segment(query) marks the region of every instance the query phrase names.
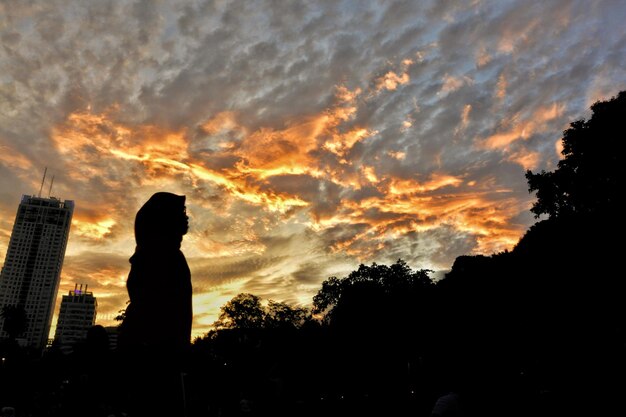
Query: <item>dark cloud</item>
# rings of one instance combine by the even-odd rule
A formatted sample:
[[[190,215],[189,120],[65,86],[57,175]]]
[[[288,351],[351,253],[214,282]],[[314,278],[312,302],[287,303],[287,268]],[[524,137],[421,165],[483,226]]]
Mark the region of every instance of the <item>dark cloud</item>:
[[[291,273],[292,278],[300,283],[308,284],[313,285],[319,285],[321,279],[326,279],[327,266],[323,263],[310,262],[306,262],[300,265],[299,265],[297,270]]]

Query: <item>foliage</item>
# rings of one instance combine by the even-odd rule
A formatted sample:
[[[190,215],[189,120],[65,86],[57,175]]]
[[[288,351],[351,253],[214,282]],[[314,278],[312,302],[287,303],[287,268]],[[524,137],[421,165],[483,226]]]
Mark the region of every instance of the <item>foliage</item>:
[[[283,302],[269,301],[267,306],[263,305],[260,297],[247,293],[240,293],[221,307],[219,318],[213,325],[216,329],[231,329],[235,328],[244,329],[279,328],[291,327],[296,328],[301,326],[304,322],[310,318],[310,314],[307,309],[299,307],[293,307]]]
[[[270,328],[280,328],[299,327],[310,319],[310,313],[308,309],[301,307],[293,307],[283,302],[276,302],[270,299],[266,310],[265,323],[265,327]]]
[[[551,172],[542,171],[536,175],[529,170],[526,174],[530,192],[537,191],[537,201],[530,210],[538,217],[543,214],[553,217],[566,216],[576,214],[591,214],[615,208],[618,201],[618,195],[624,188],[624,166],[621,160],[624,150],[624,119],[626,115],[626,90],[608,101],[600,101],[591,106],[592,116],[588,121],[580,120],[571,123],[569,128],[564,131],[562,141],[564,158],[559,162],[556,170]]]
[[[123,309],[118,310],[118,316],[117,314],[114,318],[115,321],[122,322],[125,320],[126,316],[126,310],[125,308]]]
[[[626,374],[626,362],[623,355],[626,339],[624,294],[626,286],[618,265],[623,252],[621,245],[609,236],[623,229],[624,220],[618,204],[618,195],[624,188],[624,166],[621,160],[624,149],[623,119],[626,114],[626,92],[621,92],[616,98],[592,105],[593,116],[587,121],[581,120],[572,123],[563,136],[563,158],[554,172],[526,173],[530,191],[537,191],[537,201],[531,210],[536,216],[545,215],[549,217],[532,226],[512,251],[492,256],[462,256],[457,258],[450,272],[437,284],[439,313],[430,338],[435,342],[430,350],[439,363],[468,380],[466,388],[485,392],[514,391],[526,376],[538,387],[563,394],[557,401],[560,408],[586,402],[594,408],[612,395],[620,397],[626,388],[623,382],[614,383]],[[480,373],[482,381],[495,381],[478,386],[472,378]],[[613,408],[624,409],[618,401],[608,400]]]
[[[246,293],[239,294],[222,306],[218,321],[214,322],[214,327],[219,328],[261,328],[265,320],[265,312],[259,297],[255,295]]]
[[[357,270],[350,273],[347,277],[340,279],[336,277],[331,277],[322,284],[322,289],[313,297],[313,314],[324,314],[324,321],[329,323],[337,319],[339,315],[352,308],[348,305],[360,303],[368,297],[372,303],[393,299],[401,299],[411,295],[417,295],[416,292],[424,292],[433,285],[428,273],[433,272],[425,269],[413,271],[403,260],[399,260],[390,266],[373,263],[371,267],[361,264]],[[374,305],[361,305],[363,310],[372,309]]]
[[[114,320],[120,322],[120,324],[125,320],[126,316],[126,311],[127,307],[124,308],[119,310],[118,309],[118,313],[114,318]],[[129,299],[126,303],[127,306],[130,302],[130,300]]]

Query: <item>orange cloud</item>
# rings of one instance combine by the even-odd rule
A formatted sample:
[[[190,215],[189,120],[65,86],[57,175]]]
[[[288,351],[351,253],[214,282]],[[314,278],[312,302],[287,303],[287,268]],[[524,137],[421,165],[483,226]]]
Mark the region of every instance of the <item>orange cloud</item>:
[[[336,91],[335,96],[340,103],[354,103],[357,97],[361,94],[362,90],[358,88],[351,92],[347,87],[341,85],[336,87]]]
[[[115,220],[110,218],[93,221],[87,221],[74,217],[72,220],[72,232],[84,238],[95,240],[100,240],[106,238],[111,232],[112,227],[116,224]]]
[[[532,170],[536,168],[539,164],[541,157],[539,152],[533,151],[529,151],[524,149],[513,153],[508,156],[507,160],[514,162],[522,166],[523,170]]]
[[[564,105],[560,103],[554,103],[551,105],[540,107],[531,113],[526,120],[518,120],[520,116],[517,114],[502,124],[505,126],[512,126],[507,130],[501,131],[478,141],[478,146],[488,149],[500,149],[505,148],[512,143],[521,139],[525,140],[535,133],[547,129],[547,123],[560,116],[564,110]]]
[[[472,110],[472,106],[470,104],[466,104],[463,109],[462,115],[461,117],[463,125],[465,126],[468,124],[470,111]]]
[[[500,99],[504,99],[506,96],[507,81],[505,76],[502,72],[498,78],[498,81],[496,87],[496,97]]]
[[[155,126],[146,125],[132,128],[110,120],[108,113],[96,114],[88,112],[71,113],[64,124],[53,129],[51,138],[58,151],[65,155],[84,157],[87,153],[83,151],[98,150],[96,157],[116,152],[120,155],[128,155],[138,158],[148,159],[176,155],[181,159],[187,158],[187,144],[184,131],[176,132],[165,131]]]
[[[533,117],[540,123],[544,123],[553,120],[562,115],[565,108],[564,104],[556,102],[549,106],[540,107],[533,113]]]
[[[388,151],[387,154],[393,158],[398,160],[402,160],[405,159],[407,153],[398,151],[399,152],[392,151]]]
[[[108,119],[106,114],[75,113],[69,116],[65,124],[53,130],[52,139],[59,152],[73,158],[87,162],[79,166],[74,174],[78,180],[101,175],[102,168],[88,162],[98,162],[107,157],[112,159],[139,162],[149,170],[156,170],[160,175],[167,174],[172,175],[182,173],[221,186],[233,196],[249,203],[264,206],[273,211],[284,211],[293,207],[304,206],[308,204],[298,198],[285,195],[278,192],[266,192],[248,184],[239,172],[225,172],[212,170],[190,160],[187,151],[187,140],[184,132],[169,132],[150,126],[131,128]],[[98,236],[106,225],[84,227],[85,236]],[[287,135],[292,134],[297,137],[310,127],[306,124],[295,128],[295,132],[287,129]],[[280,148],[282,144],[270,140],[262,144],[271,155],[272,146]],[[265,133],[261,131],[252,141],[253,142]],[[272,164],[280,163],[273,159]],[[258,155],[265,155],[259,150]],[[310,128],[314,129],[315,121]]]
[[[334,133],[331,139],[324,144],[324,148],[337,155],[343,156],[357,143],[373,135],[377,132],[362,128],[357,127],[345,133]]]
[[[185,240],[196,255],[213,259],[225,257],[260,256],[271,250],[257,233],[265,227],[272,229],[280,219],[290,218],[298,225],[319,233],[336,228],[341,230],[340,237],[328,241],[330,251],[367,260],[406,235],[432,231],[442,227],[476,239],[476,252],[488,252],[510,248],[524,231],[510,222],[524,208],[517,199],[507,197],[507,190],[494,190],[495,184],[486,185],[461,175],[439,171],[427,177],[404,178],[394,177],[381,166],[364,164],[350,160],[350,150],[377,133],[365,123],[355,124],[361,90],[338,86],[335,90],[335,103],[319,112],[292,119],[282,125],[251,129],[242,124],[243,115],[230,111],[220,112],[206,119],[195,129],[172,131],[154,126],[132,126],[116,121],[111,114],[74,113],[53,130],[52,141],[59,153],[68,159],[85,161],[74,175],[84,178],[98,177],[103,181],[113,181],[104,175],[112,166],[124,173],[136,172],[140,185],[175,183],[181,179],[193,185],[210,184],[219,189],[225,217],[232,216],[230,202],[241,201],[258,211],[258,217],[249,225],[234,216],[231,223],[241,225],[235,230],[229,230],[223,238],[192,231]],[[101,241],[125,225],[116,213],[101,214],[94,209],[76,216],[72,230],[85,239]],[[335,194],[329,197],[328,209],[319,214],[310,194],[293,190],[286,192],[275,185],[286,180],[273,176],[306,176],[334,183]],[[537,109],[535,124],[514,119],[503,125],[503,131],[483,141],[482,146],[500,149],[515,141],[524,127],[536,128],[559,114],[551,107]],[[409,80],[406,73],[400,75],[390,72],[376,86],[386,89],[393,89]],[[442,90],[452,91],[471,81],[465,78],[448,77]],[[230,161],[228,166],[213,166],[211,158],[202,159],[194,149],[206,149],[218,159]],[[460,115],[460,127],[469,124],[472,106],[465,104]],[[514,162],[530,166],[533,155],[508,155]],[[392,159],[405,160],[406,152],[382,150]],[[120,279],[113,271],[105,272],[113,282]],[[353,197],[360,188],[367,191],[366,197]],[[103,274],[97,278],[107,283]],[[408,118],[405,128],[412,122]]]
[[[235,112],[229,111],[225,111],[218,114],[203,124],[202,127],[207,133],[213,135],[219,133],[223,131],[229,131],[237,129],[243,129],[238,125]]]
[[[345,252],[363,259],[367,258],[388,240],[393,240],[412,232],[424,232],[446,226],[451,227],[455,230],[475,236],[477,242],[476,253],[491,253],[511,248],[519,239],[524,230],[523,226],[511,224],[510,220],[526,207],[515,198],[493,199],[492,192],[478,192],[470,193],[456,193],[438,196],[420,193],[388,194],[383,197],[373,197],[360,202],[343,201],[344,211],[318,224],[318,228],[322,229],[344,224],[364,224],[369,225],[365,230],[345,239],[335,242],[330,249],[336,252]],[[374,219],[365,214],[374,209],[387,214],[379,219]]]
[[[384,89],[393,91],[397,89],[398,85],[402,85],[408,83],[410,80],[409,74],[405,72],[399,75],[393,71],[389,71],[383,76],[376,80],[376,91],[379,92]]]
[[[513,52],[520,44],[523,45],[533,41],[532,33],[535,33],[537,27],[541,24],[541,20],[538,18],[534,18],[526,23],[525,25],[507,25],[499,40],[497,48],[499,52],[509,54]]]
[[[379,179],[376,174],[375,169],[374,167],[370,166],[362,166],[361,171],[367,180],[371,183],[375,184],[379,182]]]
[[[212,182],[221,186],[233,196],[251,204],[265,207],[271,211],[285,212],[294,207],[301,207],[306,206],[309,204],[297,197],[293,197],[279,192],[271,192],[259,191],[258,187],[249,186],[245,182],[237,178],[229,178],[229,176],[209,169],[197,164],[191,164],[190,167],[193,174],[200,179]]]
[[[462,112],[461,113],[461,122],[457,127],[455,130],[455,134],[459,134],[461,132],[465,130],[469,123],[469,116],[472,109],[472,107],[470,104],[466,104],[463,108]]]
[[[463,181],[461,178],[445,174],[436,173],[431,176],[430,180],[422,183],[414,180],[410,180],[392,179],[389,188],[389,192],[395,195],[399,195],[428,192],[437,190],[441,188],[449,186],[456,187],[460,185]]]
[[[18,169],[28,171],[33,169],[32,162],[24,155],[12,147],[0,144],[0,162],[4,165],[14,169]]]
[[[492,58],[491,56],[484,47],[482,47],[477,51],[475,61],[476,59],[476,65],[478,68],[482,67],[486,65],[490,62]]]
[[[471,79],[465,76],[457,77],[447,74],[445,74],[443,78],[443,84],[440,93],[444,93],[444,94],[455,91],[467,84],[472,84],[473,82]]]
[[[510,130],[492,135],[487,138],[483,141],[483,147],[490,149],[498,149],[503,148],[520,139],[527,139],[533,132],[535,125],[532,121],[525,123],[521,123],[517,124]]]
[[[349,254],[363,260],[367,259],[383,248],[387,243],[413,232],[421,233],[444,227],[450,227],[459,232],[473,235],[477,241],[476,253],[491,253],[511,248],[518,240],[524,230],[524,226],[511,224],[511,219],[527,208],[527,204],[512,197],[505,197],[510,190],[496,188],[495,180],[482,184],[473,180],[466,184],[474,189],[470,192],[462,188],[466,181],[461,177],[437,172],[425,181],[421,181],[392,178],[377,187],[382,195],[368,198],[359,201],[343,200],[341,204],[342,209],[333,215],[317,221],[310,226],[315,231],[358,224],[362,226],[360,231],[335,241],[330,248],[334,252]]]
[[[352,91],[340,85],[336,90],[336,97],[338,104],[325,110],[319,114],[306,117],[300,120],[294,120],[281,130],[262,128],[247,135],[233,153],[241,159],[236,168],[241,172],[254,175],[260,178],[266,178],[272,176],[290,174],[307,174],[318,178],[323,175],[319,168],[317,157],[312,156],[312,152],[323,148],[339,156],[343,156],[358,142],[376,133],[361,127],[350,128],[345,131],[340,131],[339,127],[354,118],[357,110],[355,102],[361,92],[360,88]]]

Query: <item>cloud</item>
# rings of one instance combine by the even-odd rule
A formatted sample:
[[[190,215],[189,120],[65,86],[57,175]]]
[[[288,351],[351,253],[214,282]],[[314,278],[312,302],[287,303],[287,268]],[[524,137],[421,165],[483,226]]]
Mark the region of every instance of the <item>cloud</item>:
[[[379,91],[383,89],[390,90],[396,90],[399,85],[405,84],[409,82],[410,78],[407,73],[403,73],[399,75],[394,72],[390,71],[388,73],[376,80],[376,90]],[[408,63],[413,63],[409,59]]]
[[[447,74],[445,74],[443,78],[442,83],[441,93],[445,94],[457,90],[467,84],[471,84],[473,81],[469,78],[464,76],[462,77],[457,77]]]
[[[113,320],[120,309],[124,308],[128,296],[126,290],[126,279],[129,269],[128,257],[122,254],[99,252],[82,252],[76,255],[70,255],[65,257],[55,312],[53,322],[55,324],[62,295],[67,295],[77,284],[87,286],[87,290],[92,292],[97,299],[98,304],[97,311],[97,322],[106,326],[118,324]]]
[[[554,147],[569,122],[588,116],[588,104],[626,88],[624,43],[626,8],[593,1],[516,2],[400,1],[381,3],[375,1],[277,4],[273,2],[29,2],[0,6],[0,195],[0,251],[5,252],[19,195],[38,191],[44,166],[56,177],[52,194],[77,202],[62,283],[63,292],[82,280],[102,299],[103,318],[124,307],[127,260],[134,250],[133,221],[137,209],[156,191],[166,190],[186,195],[192,228],[182,244],[194,274],[195,334],[206,330],[224,302],[241,291],[258,292],[263,297],[306,305],[320,283],[330,275],[347,273],[360,262],[391,262],[404,257],[416,268],[447,269],[458,254],[489,253],[512,247],[534,219],[526,214],[531,202],[523,175],[525,169],[553,169],[560,156]]]

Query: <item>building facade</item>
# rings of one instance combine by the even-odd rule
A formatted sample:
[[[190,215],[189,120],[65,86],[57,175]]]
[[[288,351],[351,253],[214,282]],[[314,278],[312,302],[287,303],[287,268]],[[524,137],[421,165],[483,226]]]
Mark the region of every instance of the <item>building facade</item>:
[[[0,273],[0,308],[7,306],[15,306],[23,309],[26,314],[26,325],[25,332],[21,334],[20,343],[36,348],[42,348],[46,346],[51,325],[69,233],[74,207],[74,201],[23,195],[19,205],[3,267]],[[8,336],[4,328],[4,318],[0,317],[0,339]]]
[[[87,292],[87,286],[83,289],[83,285],[76,285],[74,290],[69,291],[69,294],[62,297],[59,315],[54,339],[64,353],[70,353],[76,344],[85,340],[89,329],[95,324],[97,313],[97,301],[92,292]]]

